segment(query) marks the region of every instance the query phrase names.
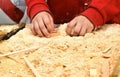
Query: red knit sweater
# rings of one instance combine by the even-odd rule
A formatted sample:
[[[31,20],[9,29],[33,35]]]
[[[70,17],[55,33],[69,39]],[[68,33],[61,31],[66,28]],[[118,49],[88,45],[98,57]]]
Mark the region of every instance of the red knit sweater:
[[[55,24],[56,23],[64,23],[68,22],[76,16],[81,14],[82,15],[86,16],[96,27],[100,26],[106,23],[119,23],[120,25],[120,0],[47,0],[47,4],[45,0],[26,0],[26,1],[28,8],[28,14],[31,20],[38,12],[45,11],[50,12],[53,16]]]

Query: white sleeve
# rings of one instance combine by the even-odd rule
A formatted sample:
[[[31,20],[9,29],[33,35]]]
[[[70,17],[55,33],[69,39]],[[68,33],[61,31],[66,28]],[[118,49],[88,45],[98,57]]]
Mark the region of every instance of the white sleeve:
[[[24,16],[22,18],[20,22],[30,23],[30,20],[27,14],[27,7],[24,13]]]
[[[25,12],[26,6],[25,0],[11,0],[12,3],[18,8],[22,11]]]
[[[15,22],[6,15],[3,10],[0,9],[0,24],[15,24]]]

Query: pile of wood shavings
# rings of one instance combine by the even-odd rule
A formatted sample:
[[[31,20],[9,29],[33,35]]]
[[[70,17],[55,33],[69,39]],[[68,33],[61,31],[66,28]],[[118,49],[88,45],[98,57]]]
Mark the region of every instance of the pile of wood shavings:
[[[108,77],[113,74],[113,71],[115,71],[115,67],[117,64],[118,59],[120,55],[120,29],[120,25],[117,24],[105,25],[100,29],[92,33],[88,33],[83,37],[84,36],[71,37],[67,35],[65,31],[66,25],[65,23],[58,28],[56,32],[58,34],[55,36],[50,38],[40,37],[32,35],[31,31],[30,31],[29,27],[27,27],[19,32],[15,35],[9,39],[5,41],[1,41],[0,44],[0,53],[3,54],[9,53],[30,48],[38,47],[37,49],[33,51],[29,51],[21,53],[19,53],[5,57],[0,57],[0,77],[32,77],[36,76],[36,75],[26,63],[24,59],[25,55],[29,62],[30,60],[31,65],[33,65],[35,70],[39,73],[39,76],[44,77]]]

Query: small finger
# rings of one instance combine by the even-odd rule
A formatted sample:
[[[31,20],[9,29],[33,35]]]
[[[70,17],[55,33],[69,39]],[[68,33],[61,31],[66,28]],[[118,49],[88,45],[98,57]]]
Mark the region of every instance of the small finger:
[[[81,28],[81,24],[79,23],[78,22],[74,28],[73,36],[74,34],[74,36],[78,36],[80,32]]]
[[[35,30],[38,35],[42,37],[43,35],[43,33],[41,31],[40,27],[38,27],[42,25],[39,25],[39,22],[35,22],[35,26],[36,24],[35,29]]]
[[[35,28],[34,21],[32,24],[31,22],[30,29],[32,31],[33,35],[34,35],[38,34],[35,32]]]
[[[72,20],[72,21],[68,23],[66,30],[67,34],[70,35],[72,35],[70,34],[74,31],[72,31],[74,27],[76,24],[75,20]]]
[[[93,31],[94,27],[95,26],[91,25],[89,26],[91,27],[87,28],[87,33],[91,33]]]
[[[49,32],[52,32],[52,26],[54,26],[50,23],[52,22],[49,17],[50,16],[46,15],[42,17],[42,18],[44,22],[44,24]]]
[[[49,37],[50,37],[49,33],[42,19],[41,21],[40,19],[39,24],[41,26],[39,26],[41,30],[41,32],[42,32],[44,36]]]
[[[54,22],[52,16],[50,15],[48,15],[50,19],[51,24],[50,22],[51,25],[51,29],[52,31],[55,30],[54,26]]]
[[[80,36],[84,36],[86,32],[87,28],[86,30],[86,27],[82,26],[80,31],[79,34]]]

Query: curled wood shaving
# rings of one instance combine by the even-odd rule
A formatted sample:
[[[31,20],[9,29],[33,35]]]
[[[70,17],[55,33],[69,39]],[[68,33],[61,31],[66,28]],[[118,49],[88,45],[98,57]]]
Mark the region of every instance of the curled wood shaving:
[[[106,53],[111,50],[112,46],[109,47],[102,52],[105,53]]]
[[[39,73],[35,68],[25,56],[23,57],[25,61],[28,66],[32,71],[35,76],[36,77],[41,77]]]
[[[57,33],[51,33],[50,36],[51,37],[59,36],[59,34]]]
[[[54,29],[54,31],[50,33],[50,37],[53,37],[61,35],[57,32],[57,27],[55,31]]]
[[[10,56],[11,55],[20,53],[29,51],[33,51],[39,48],[37,47],[31,47],[33,48],[29,48],[21,50],[8,53],[4,54],[0,54],[0,57]]]

